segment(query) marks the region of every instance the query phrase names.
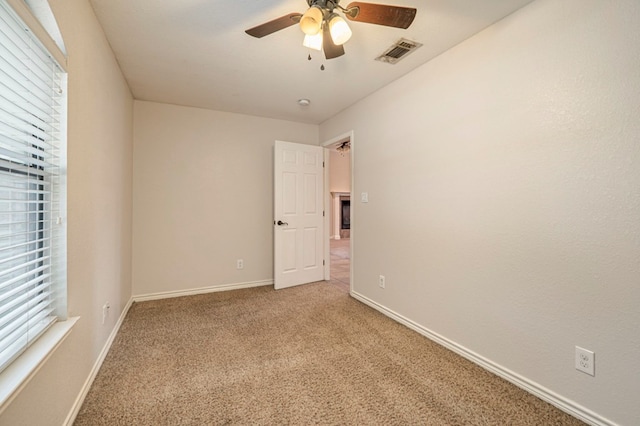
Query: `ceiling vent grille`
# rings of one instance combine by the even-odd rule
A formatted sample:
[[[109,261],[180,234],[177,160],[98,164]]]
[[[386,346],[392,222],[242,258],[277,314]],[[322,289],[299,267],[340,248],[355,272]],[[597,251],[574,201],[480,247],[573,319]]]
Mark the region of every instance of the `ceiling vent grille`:
[[[377,61],[379,61],[391,64],[395,64],[410,53],[423,45],[417,42],[402,38],[389,48],[383,54],[376,58]]]

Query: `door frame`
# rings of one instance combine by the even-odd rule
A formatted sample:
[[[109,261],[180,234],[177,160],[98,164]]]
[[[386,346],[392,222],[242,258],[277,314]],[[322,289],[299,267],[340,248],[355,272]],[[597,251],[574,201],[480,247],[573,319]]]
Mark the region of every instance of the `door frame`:
[[[350,205],[350,214],[353,219],[356,202],[355,204],[356,197],[354,197],[355,180],[354,176],[355,132],[351,130],[321,143],[324,148],[324,159],[325,163],[324,174],[324,208],[325,212],[324,225],[325,230],[324,234],[324,258],[326,259],[324,267],[324,280],[330,281],[330,239],[331,235],[330,218],[330,213],[333,209],[333,205],[329,186],[330,156],[328,147],[348,140],[350,141],[350,190],[352,203]],[[354,238],[355,230],[352,222],[350,229],[350,280],[349,278],[350,293],[353,294],[354,260]]]

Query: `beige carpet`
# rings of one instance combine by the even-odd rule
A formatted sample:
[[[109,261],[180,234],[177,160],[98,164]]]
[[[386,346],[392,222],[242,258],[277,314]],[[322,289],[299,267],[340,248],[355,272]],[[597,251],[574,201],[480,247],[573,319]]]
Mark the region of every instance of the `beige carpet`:
[[[577,425],[582,423],[351,298],[337,287],[323,282],[280,291],[265,287],[140,303],[132,306],[76,420],[75,425],[281,425],[329,424],[370,425]]]

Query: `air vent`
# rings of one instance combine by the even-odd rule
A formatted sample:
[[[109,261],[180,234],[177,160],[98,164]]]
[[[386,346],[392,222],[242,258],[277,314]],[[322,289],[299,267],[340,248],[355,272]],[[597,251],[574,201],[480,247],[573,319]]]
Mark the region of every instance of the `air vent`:
[[[422,44],[417,42],[402,38],[398,41],[383,53],[383,54],[376,58],[376,60],[387,63],[394,64],[418,48],[422,46]]]

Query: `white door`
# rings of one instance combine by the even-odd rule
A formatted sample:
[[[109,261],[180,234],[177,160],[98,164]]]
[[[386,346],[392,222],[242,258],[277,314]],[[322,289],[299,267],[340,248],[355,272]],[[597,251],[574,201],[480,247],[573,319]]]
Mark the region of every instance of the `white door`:
[[[274,168],[275,176],[274,195],[274,288],[278,289],[323,280],[324,276],[323,261],[324,222],[323,211],[323,148],[318,146],[276,141],[275,145]]]

